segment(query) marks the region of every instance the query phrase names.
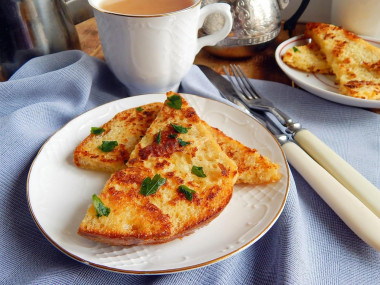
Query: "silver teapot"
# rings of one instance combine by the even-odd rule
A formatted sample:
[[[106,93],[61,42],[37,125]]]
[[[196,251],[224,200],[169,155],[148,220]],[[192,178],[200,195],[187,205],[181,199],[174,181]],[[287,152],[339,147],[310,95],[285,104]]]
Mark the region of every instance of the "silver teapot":
[[[86,0],[1,0],[0,7],[0,80],[6,80],[23,64],[28,60],[34,57],[52,53],[69,49],[80,49],[79,39],[74,25],[93,16],[93,10]]]
[[[285,9],[289,4],[289,0],[203,0],[202,5],[206,5],[217,2],[228,3],[231,7],[231,12],[234,20],[232,30],[229,36],[222,41],[218,42],[217,47],[230,47],[253,46],[263,49],[278,36],[281,29],[281,10]],[[216,13],[207,18],[202,28],[203,34],[208,34],[220,29],[223,19]],[[297,21],[307,7],[309,0],[303,0],[294,15],[285,22],[284,29],[293,30]]]

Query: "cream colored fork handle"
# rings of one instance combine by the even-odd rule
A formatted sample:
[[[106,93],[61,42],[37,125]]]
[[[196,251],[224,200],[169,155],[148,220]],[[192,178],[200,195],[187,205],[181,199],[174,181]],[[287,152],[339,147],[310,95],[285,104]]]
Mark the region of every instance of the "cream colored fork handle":
[[[305,129],[300,129],[293,137],[296,142],[316,161],[341,183],[345,187],[350,191],[380,219],[380,191],[356,170],[324,143],[309,131]],[[380,229],[379,234],[380,236]]]
[[[286,155],[289,162],[300,174],[318,194],[354,233],[370,246],[380,251],[380,219],[349,191],[324,169],[296,144],[292,142],[286,142],[282,147]]]

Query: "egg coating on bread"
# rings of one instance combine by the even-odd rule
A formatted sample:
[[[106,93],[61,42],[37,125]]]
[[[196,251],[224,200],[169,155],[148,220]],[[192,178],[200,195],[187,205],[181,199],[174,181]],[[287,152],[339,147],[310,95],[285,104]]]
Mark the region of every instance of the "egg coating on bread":
[[[170,107],[167,100],[141,140],[136,146],[132,152],[125,168],[112,174],[99,196],[105,206],[110,208],[110,215],[98,217],[93,205],[90,206],[79,228],[78,233],[83,236],[93,240],[114,245],[128,245],[162,243],[190,234],[198,228],[205,225],[218,216],[230,201],[238,174],[236,164],[223,152],[205,124],[182,97],[175,95],[181,97],[182,105],[180,109]],[[147,177],[151,178],[158,175],[167,180],[159,187],[155,193],[147,196],[141,194],[142,185]],[[193,165],[202,168],[207,177],[200,177],[192,172]],[[185,186],[193,191],[191,198],[182,191],[180,186]]]
[[[104,136],[103,134],[97,135],[91,134],[80,143],[74,152],[74,161],[77,166],[83,168],[100,171],[111,172],[111,173],[126,167],[125,163],[129,160],[130,154],[135,146],[146,132],[151,123],[161,109],[163,105],[162,103],[152,103],[139,107],[140,111],[136,111],[137,108],[126,110],[118,114],[108,122],[102,126],[106,131]],[[256,149],[248,147],[224,134],[221,130],[214,128],[203,122],[215,138],[222,149],[238,166],[238,178],[236,183],[244,183],[256,185],[261,184],[275,182],[279,180],[281,176],[279,169],[279,165],[273,162],[267,157],[259,153]],[[101,143],[105,139],[118,142],[119,144],[114,150],[108,153],[103,153],[97,148]],[[171,91],[168,95],[174,95]],[[120,151],[121,147],[125,151]]]
[[[327,62],[336,76],[336,78],[339,83],[340,93],[354,97],[363,99],[380,100],[380,49],[371,44],[353,33],[337,26],[321,23],[308,23],[306,26],[305,35],[311,38],[319,46],[321,51],[325,54]]]
[[[138,108],[134,108],[123,111],[115,115],[111,120],[99,127],[105,131],[98,134],[90,134],[78,145],[74,151],[74,162],[76,166],[87,169],[113,173],[114,172],[125,167],[131,153],[136,145],[144,135],[147,129],[156,117],[163,103],[151,103]],[[99,149],[103,141],[115,141],[119,144],[111,151],[105,152]]]

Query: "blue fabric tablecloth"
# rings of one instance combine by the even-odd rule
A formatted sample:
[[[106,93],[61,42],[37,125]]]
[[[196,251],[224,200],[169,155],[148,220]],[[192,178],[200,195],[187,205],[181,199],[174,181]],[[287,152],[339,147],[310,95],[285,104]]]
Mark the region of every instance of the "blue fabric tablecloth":
[[[31,163],[45,140],[66,123],[79,114],[103,103],[128,96],[126,89],[117,81],[104,62],[86,55],[79,51],[68,51],[34,59],[25,64],[9,81],[0,83],[0,163],[0,284],[205,284],[380,284],[380,254],[359,239],[320,198],[293,168],[288,200],[283,212],[276,223],[263,238],[245,250],[227,259],[209,266],[185,272],[166,275],[146,276],[129,275],[105,271],[87,266],[69,258],[49,243],[36,226],[29,211],[26,195],[26,180]],[[336,104],[317,97],[306,92],[277,83],[255,80],[257,89],[265,92],[270,99],[319,137],[376,186],[380,188],[380,115],[367,110]],[[215,98],[220,98],[219,94],[197,67],[193,67],[181,84],[180,92]]]

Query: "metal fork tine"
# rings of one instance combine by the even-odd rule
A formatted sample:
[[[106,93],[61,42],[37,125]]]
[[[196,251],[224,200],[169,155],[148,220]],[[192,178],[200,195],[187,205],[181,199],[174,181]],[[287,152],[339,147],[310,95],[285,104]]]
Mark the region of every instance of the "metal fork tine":
[[[233,80],[229,72],[226,68],[227,67],[223,66],[224,71],[227,76],[229,81],[231,82],[231,85],[236,93],[239,97],[243,97],[243,98],[240,99],[244,100],[244,97],[243,93],[239,90],[237,85],[236,84]]]
[[[235,70],[234,66],[230,64],[230,67],[235,78],[235,80],[239,86],[242,93],[247,99],[254,99],[251,95],[246,89],[243,82],[240,77],[237,70]]]
[[[251,108],[258,110],[266,111],[272,113],[283,126],[287,127],[290,125],[295,124],[290,117],[280,110],[278,108],[274,107],[273,103],[266,99],[261,97],[257,92],[253,93],[252,89],[256,91],[252,84],[251,84],[241,69],[239,74],[238,68],[233,65],[229,65],[235,77],[235,81],[231,78],[230,74],[224,66],[222,66],[237,96],[247,105]],[[249,85],[247,88],[243,83],[245,80]],[[238,87],[238,83],[241,90],[241,92]],[[256,95],[250,95],[251,93],[254,94],[256,93]],[[244,74],[241,76],[240,74]]]
[[[240,72],[236,66],[237,65],[234,65],[230,64],[230,67],[236,79],[239,83],[239,85],[241,89],[248,99],[255,99],[255,96],[252,96],[255,94],[251,94],[250,90],[248,89],[249,87],[246,83],[243,76],[241,74],[241,69]]]
[[[235,65],[235,69],[239,72],[240,77],[244,84],[246,89],[254,99],[257,99],[262,97],[258,93],[255,88],[248,79],[243,71],[239,65]]]
[[[243,77],[246,84],[247,89],[250,89],[256,96],[260,98],[259,94],[258,93],[255,88],[248,79],[243,71],[239,65],[236,65],[237,69],[239,70],[242,77]]]

